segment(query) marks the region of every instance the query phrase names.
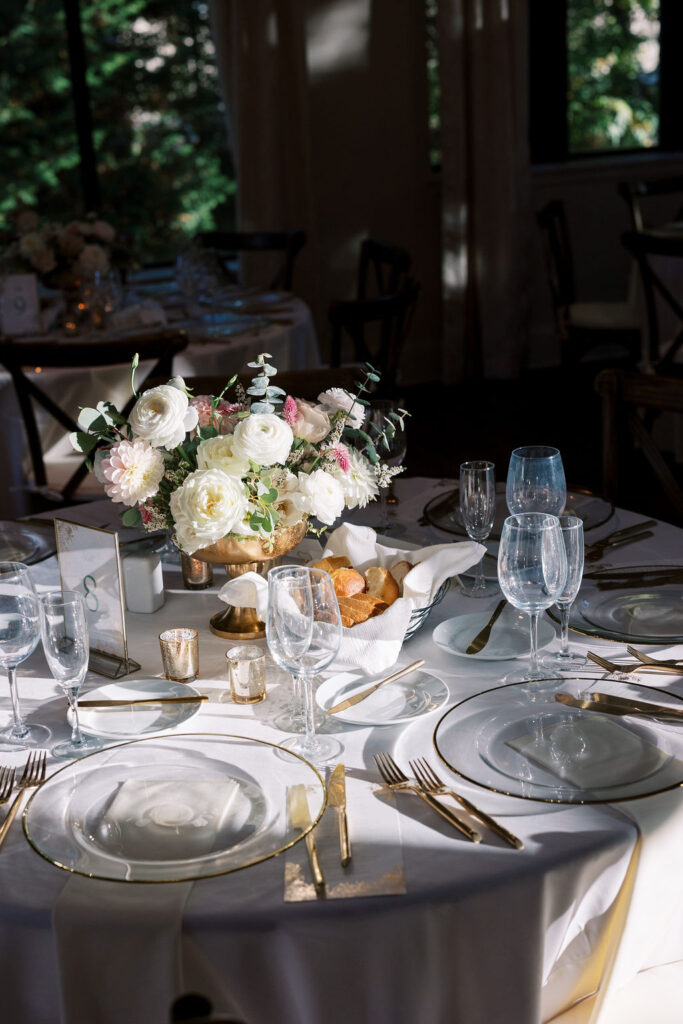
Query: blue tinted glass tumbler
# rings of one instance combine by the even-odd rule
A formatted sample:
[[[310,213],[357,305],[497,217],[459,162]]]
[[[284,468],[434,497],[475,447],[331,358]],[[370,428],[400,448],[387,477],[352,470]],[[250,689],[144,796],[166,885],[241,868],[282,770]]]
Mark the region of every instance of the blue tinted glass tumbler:
[[[563,512],[566,504],[566,485],[564,469],[559,449],[542,445],[533,445],[515,449],[512,453],[509,464],[506,487],[506,500],[510,514],[531,512],[558,515]]]

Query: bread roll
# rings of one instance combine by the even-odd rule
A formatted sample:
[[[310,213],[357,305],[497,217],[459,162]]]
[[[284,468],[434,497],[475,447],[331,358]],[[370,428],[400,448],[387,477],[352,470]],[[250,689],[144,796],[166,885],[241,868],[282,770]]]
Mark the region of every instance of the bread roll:
[[[399,586],[389,570],[382,567],[369,567],[365,573],[365,578],[367,585],[367,591],[370,595],[378,598],[390,606],[399,596]]]
[[[351,564],[349,559],[345,556],[335,556],[325,558],[310,567],[323,570],[331,574],[335,570],[344,567],[349,567]]]
[[[343,567],[334,570],[330,573],[335,591],[338,597],[349,597],[366,591],[366,583],[362,575],[356,569]]]
[[[414,566],[405,559],[394,564],[390,569],[390,573],[398,585],[402,593],[402,586],[405,576],[411,571]]]
[[[364,593],[349,597],[339,597],[340,612],[342,617],[342,625],[347,626],[345,619],[351,620],[351,625],[359,624],[384,611],[388,606],[383,602]]]

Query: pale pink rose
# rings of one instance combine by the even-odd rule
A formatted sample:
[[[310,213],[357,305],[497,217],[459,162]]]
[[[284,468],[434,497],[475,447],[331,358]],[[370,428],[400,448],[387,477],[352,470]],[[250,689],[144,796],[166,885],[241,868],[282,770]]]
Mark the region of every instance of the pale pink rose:
[[[54,270],[57,265],[54,253],[51,248],[46,248],[37,250],[31,254],[30,261],[32,265],[38,273],[45,274]]]
[[[93,276],[97,272],[104,274],[108,272],[110,267],[108,255],[102,246],[95,243],[91,243],[84,246],[78,258],[78,269],[80,273],[89,278]]]
[[[39,224],[39,218],[35,211],[28,209],[24,209],[16,215],[16,226],[19,233],[23,233],[37,231]]]
[[[233,433],[235,420],[225,426],[230,429],[223,429],[223,420],[227,417],[232,417],[241,410],[241,405],[237,403],[231,403],[221,399],[212,414],[212,397],[208,395],[198,395],[190,400],[190,405],[196,409],[198,414],[198,425],[202,427],[213,425],[224,434]]]
[[[116,233],[114,228],[107,222],[102,220],[96,220],[90,227],[90,233],[105,243],[110,244],[114,239]]]
[[[196,409],[198,414],[198,425],[202,427],[210,426],[212,418],[212,410],[211,397],[207,395],[199,395],[194,397],[190,401],[190,405]]]
[[[320,407],[302,399],[295,399],[297,412],[292,428],[295,437],[300,438],[310,443],[316,443],[322,441],[327,435],[331,428],[330,420],[326,412]]]

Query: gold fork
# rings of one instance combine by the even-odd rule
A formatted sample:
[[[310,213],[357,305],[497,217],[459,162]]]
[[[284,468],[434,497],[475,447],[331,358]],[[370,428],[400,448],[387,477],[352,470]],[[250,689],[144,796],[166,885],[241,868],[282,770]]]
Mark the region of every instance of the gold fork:
[[[444,785],[434,770],[424,758],[409,762],[412,770],[420,786],[428,793],[432,795],[448,795],[454,798],[466,810],[512,846],[518,849],[523,849],[523,842],[485,812],[481,810],[460,794]]]
[[[11,795],[14,784],[16,772],[15,768],[9,768],[5,766],[0,771],[0,805],[7,803]]]
[[[640,651],[633,647],[626,645],[627,652],[638,659],[644,665],[649,665],[653,667],[665,669],[676,669],[679,673],[683,673],[683,661],[674,659],[656,659],[645,653]]]
[[[681,674],[681,670],[666,666],[656,665],[649,665],[639,661],[634,664],[628,664],[620,665],[603,658],[589,651],[586,656],[587,658],[607,671],[619,673],[627,675],[647,671],[654,671],[671,672],[675,674]]]
[[[17,784],[18,793],[14,800],[4,821],[0,827],[0,847],[4,841],[19,808],[25,789],[39,786],[45,781],[46,771],[46,751],[32,751],[29,756],[23,772]]]
[[[481,841],[481,835],[460,819],[449,809],[408,779],[388,753],[381,753],[373,756],[382,779],[388,788],[400,792],[410,792],[416,794],[434,810],[470,840],[477,843]]]

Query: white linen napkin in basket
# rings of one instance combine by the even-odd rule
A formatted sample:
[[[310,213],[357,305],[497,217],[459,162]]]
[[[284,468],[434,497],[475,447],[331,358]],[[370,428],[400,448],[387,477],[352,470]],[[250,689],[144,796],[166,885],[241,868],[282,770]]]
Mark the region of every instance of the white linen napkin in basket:
[[[484,546],[470,541],[450,543],[409,550],[380,544],[374,529],[345,523],[330,535],[323,556],[347,556],[353,567],[361,571],[371,566],[391,567],[398,561],[405,560],[416,566],[403,579],[403,596],[396,600],[385,612],[349,629],[344,628],[339,654],[333,663],[335,669],[346,666],[360,669],[370,676],[383,671],[395,663],[399,655],[412,612],[431,603],[445,580],[468,569],[484,556]],[[227,603],[237,607],[255,607],[260,618],[265,620],[267,612],[267,581],[255,573],[247,573],[223,585],[218,596]]]

